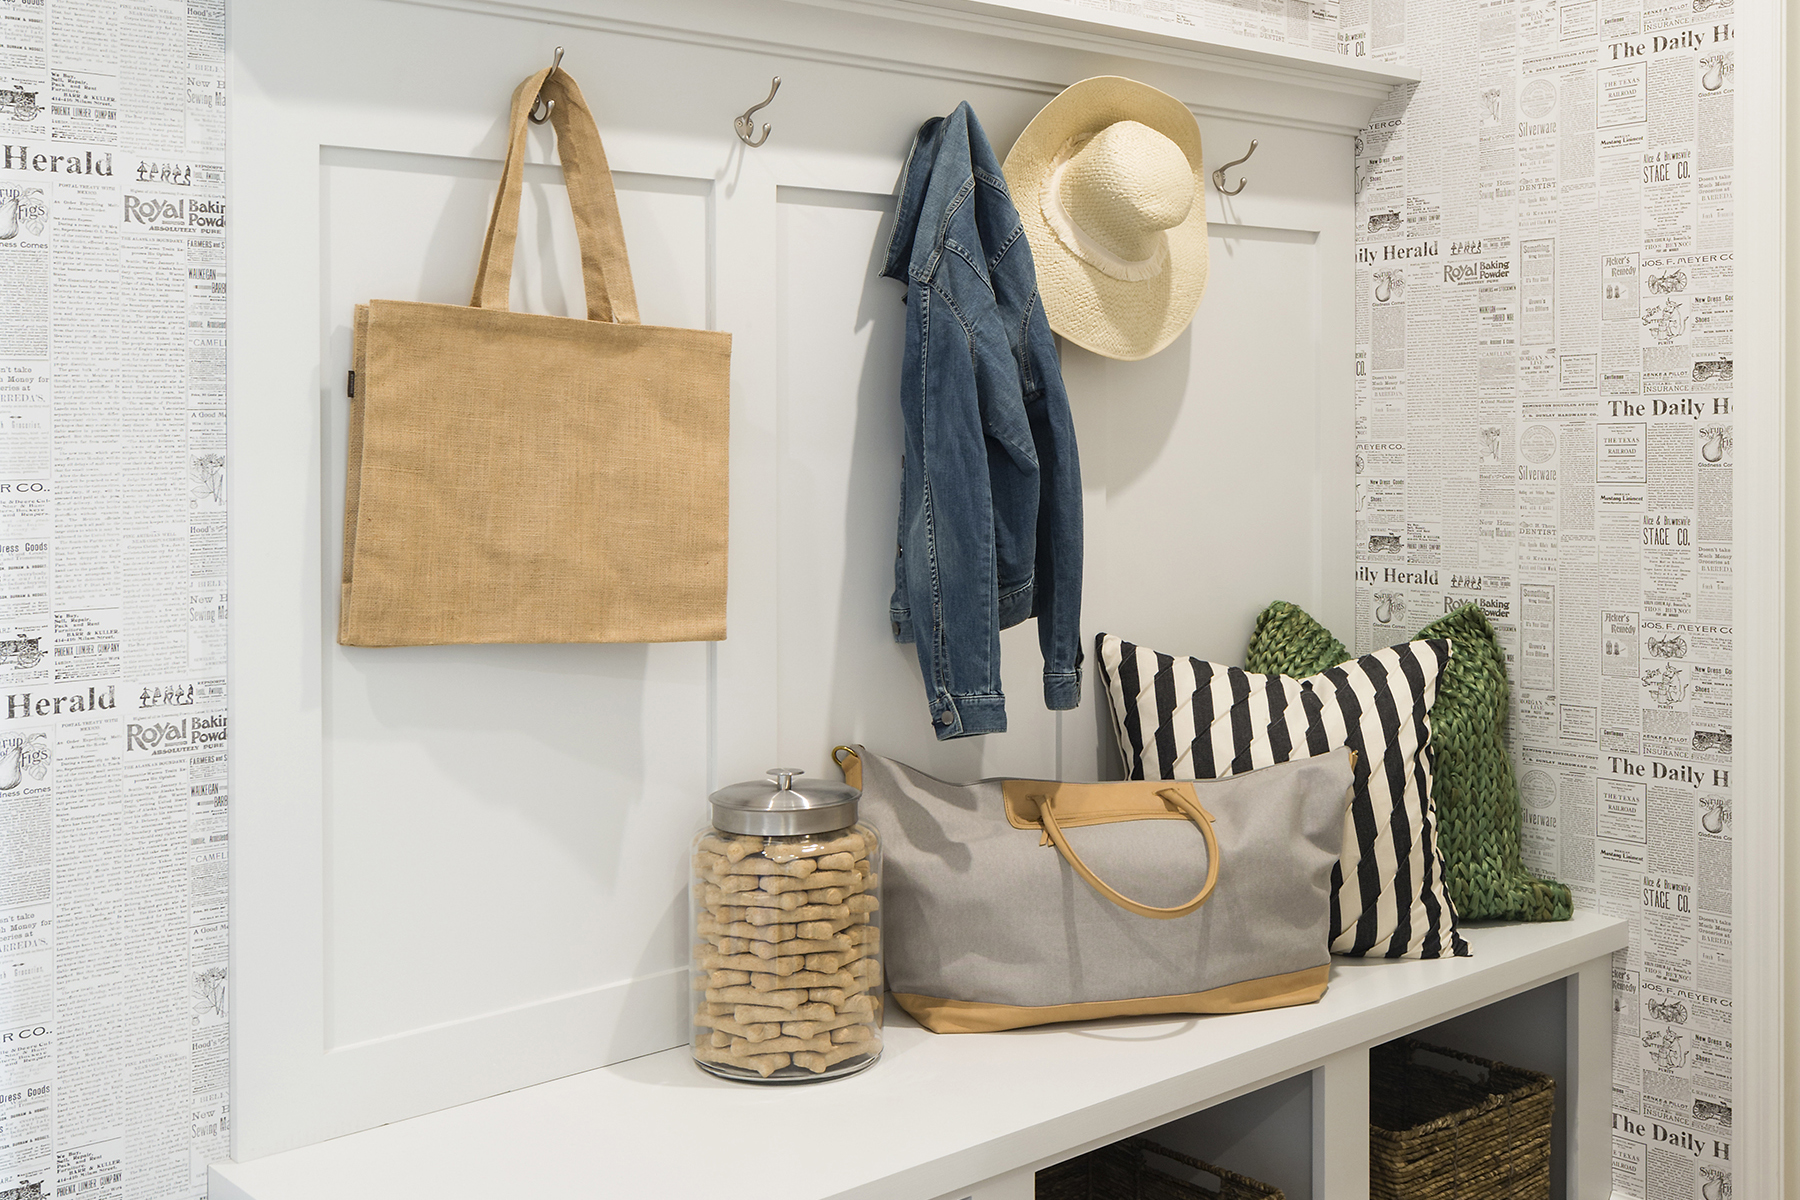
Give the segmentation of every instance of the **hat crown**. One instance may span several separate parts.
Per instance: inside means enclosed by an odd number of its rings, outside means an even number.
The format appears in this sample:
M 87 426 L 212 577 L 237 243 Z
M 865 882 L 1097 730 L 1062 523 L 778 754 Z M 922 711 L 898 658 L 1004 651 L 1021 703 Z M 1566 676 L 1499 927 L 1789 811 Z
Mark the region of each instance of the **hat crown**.
M 1171 139 L 1138 121 L 1120 120 L 1100 130 L 1070 156 L 1057 181 L 1057 197 L 1068 216 L 1081 232 L 1122 259 L 1139 260 L 1153 255 L 1161 232 L 1181 224 L 1190 214 L 1196 191 L 1193 167 L 1184 151 Z

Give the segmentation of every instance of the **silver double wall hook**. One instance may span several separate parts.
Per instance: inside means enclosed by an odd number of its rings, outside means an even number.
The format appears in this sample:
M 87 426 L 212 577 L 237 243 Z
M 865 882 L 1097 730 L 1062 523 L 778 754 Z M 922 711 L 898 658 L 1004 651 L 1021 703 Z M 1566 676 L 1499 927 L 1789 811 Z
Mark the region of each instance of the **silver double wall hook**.
M 1215 187 L 1222 195 L 1234 196 L 1243 191 L 1247 183 L 1247 179 L 1241 176 L 1235 188 L 1227 188 L 1224 173 L 1230 168 L 1248 161 L 1258 147 L 1259 142 L 1253 138 L 1245 155 L 1238 159 L 1227 162 L 1213 171 L 1212 177 Z
M 769 95 L 765 100 L 752 106 L 734 119 L 734 128 L 738 137 L 749 147 L 759 147 L 767 141 L 772 127 L 767 123 L 763 124 L 760 136 L 756 136 L 756 126 L 754 115 L 771 104 L 782 82 L 780 76 L 773 76 Z
M 554 104 L 554 100 L 544 100 L 540 94 L 529 113 L 529 118 L 533 123 L 541 125 L 549 120 Z M 555 47 L 551 69 L 545 80 L 546 84 L 559 69 L 564 53 L 564 48 L 560 45 Z

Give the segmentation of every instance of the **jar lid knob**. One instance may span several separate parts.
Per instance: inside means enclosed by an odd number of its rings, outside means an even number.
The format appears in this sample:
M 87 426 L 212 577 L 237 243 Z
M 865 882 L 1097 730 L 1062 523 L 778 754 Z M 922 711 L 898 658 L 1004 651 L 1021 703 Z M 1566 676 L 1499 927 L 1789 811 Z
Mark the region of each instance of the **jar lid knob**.
M 779 790 L 787 791 L 792 789 L 793 779 L 797 776 L 805 774 L 804 770 L 792 768 L 774 768 L 766 771 L 767 775 L 775 779 Z

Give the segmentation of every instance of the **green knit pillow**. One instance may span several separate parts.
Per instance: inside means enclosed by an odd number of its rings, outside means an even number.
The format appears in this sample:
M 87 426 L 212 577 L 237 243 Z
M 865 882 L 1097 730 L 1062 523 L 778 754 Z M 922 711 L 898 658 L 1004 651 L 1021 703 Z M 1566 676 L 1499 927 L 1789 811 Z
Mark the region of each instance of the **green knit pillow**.
M 1507 681 L 1504 656 L 1489 622 L 1477 606 L 1467 604 L 1415 633 L 1418 639 L 1449 638 L 1455 649 L 1430 713 L 1435 768 L 1432 791 L 1439 822 L 1438 843 L 1448 870 L 1449 893 L 1459 916 L 1466 919 L 1567 920 L 1573 911 L 1567 886 L 1535 876 L 1524 868 L 1520 851 L 1521 799 L 1501 733 L 1507 716 Z M 1355 657 L 1326 629 L 1295 605 L 1277 600 L 1259 615 L 1246 653 L 1247 670 L 1307 677 Z

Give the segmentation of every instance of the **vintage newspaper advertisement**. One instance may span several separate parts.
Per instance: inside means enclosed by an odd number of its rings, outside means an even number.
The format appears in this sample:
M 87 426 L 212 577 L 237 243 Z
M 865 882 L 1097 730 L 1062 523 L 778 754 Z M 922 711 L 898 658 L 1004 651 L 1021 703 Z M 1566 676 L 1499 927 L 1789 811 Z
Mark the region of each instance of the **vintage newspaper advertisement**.
M 224 1154 L 228 1138 L 226 914 L 224 32 L 223 0 L 0 0 L 0 1197 L 144 1200 L 204 1196 L 206 1162 Z
M 1206 37 L 1224 36 L 1331 53 L 1362 53 L 1366 49 L 1357 45 L 1340 46 L 1340 0 L 1050 0 L 1053 7 L 1074 16 L 1098 21 L 1120 23 L 1122 19 L 1166 24 L 1180 31 Z
M 1734 21 L 1731 0 L 1444 0 L 1431 4 L 1346 0 L 1341 15 L 1345 42 L 1420 68 L 1425 78 L 1381 107 L 1357 143 L 1357 643 L 1362 649 L 1393 643 L 1465 603 L 1482 606 L 1507 650 L 1512 687 L 1509 737 L 1522 790 L 1526 865 L 1571 886 L 1577 905 L 1628 919 L 1632 942 L 1615 960 L 1615 1189 L 1643 1200 L 1722 1200 L 1730 1195 L 1732 1128 L 1732 627 Z

